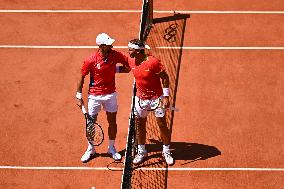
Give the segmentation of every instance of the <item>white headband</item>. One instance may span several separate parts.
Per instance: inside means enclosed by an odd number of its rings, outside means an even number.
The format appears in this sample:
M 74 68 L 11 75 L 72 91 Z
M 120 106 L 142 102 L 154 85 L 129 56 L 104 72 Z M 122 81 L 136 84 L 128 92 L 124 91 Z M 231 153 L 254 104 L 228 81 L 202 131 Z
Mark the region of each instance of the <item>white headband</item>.
M 151 48 L 147 45 L 144 46 L 146 47 L 135 45 L 137 44 L 129 43 L 128 42 L 128 47 L 131 48 L 141 50 L 147 48 L 145 49 L 149 49 Z

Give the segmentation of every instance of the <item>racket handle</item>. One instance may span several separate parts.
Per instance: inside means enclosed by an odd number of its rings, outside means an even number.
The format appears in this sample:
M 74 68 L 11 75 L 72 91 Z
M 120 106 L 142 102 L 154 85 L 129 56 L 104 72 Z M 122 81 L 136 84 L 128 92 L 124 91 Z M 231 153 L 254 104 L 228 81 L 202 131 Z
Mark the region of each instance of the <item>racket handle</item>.
M 82 110 L 83 114 L 86 114 L 87 112 L 83 104 L 82 106 Z

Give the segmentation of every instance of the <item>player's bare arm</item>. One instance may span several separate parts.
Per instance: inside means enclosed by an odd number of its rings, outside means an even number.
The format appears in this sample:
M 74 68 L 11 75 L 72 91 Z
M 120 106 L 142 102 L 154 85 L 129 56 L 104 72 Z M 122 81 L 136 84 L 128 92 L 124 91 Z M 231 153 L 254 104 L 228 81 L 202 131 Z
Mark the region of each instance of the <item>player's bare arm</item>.
M 84 83 L 85 76 L 82 76 L 81 73 L 78 81 L 76 96 L 77 101 L 77 105 L 81 108 L 83 104 L 82 91 L 82 90 Z
M 163 105 L 165 108 L 169 108 L 170 107 L 169 96 L 169 77 L 166 71 L 164 70 L 160 72 L 159 75 L 162 81 L 163 89 L 164 94 Z
M 163 88 L 169 88 L 169 77 L 166 71 L 164 70 L 160 72 L 159 75 L 162 81 Z

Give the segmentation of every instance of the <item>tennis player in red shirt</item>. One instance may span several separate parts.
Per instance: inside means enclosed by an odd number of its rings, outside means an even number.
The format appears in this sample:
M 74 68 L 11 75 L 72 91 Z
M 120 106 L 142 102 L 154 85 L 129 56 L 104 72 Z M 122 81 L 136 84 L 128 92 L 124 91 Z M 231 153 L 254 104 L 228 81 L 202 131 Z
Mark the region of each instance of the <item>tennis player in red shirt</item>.
M 121 156 L 116 150 L 114 145 L 116 137 L 117 132 L 117 128 L 116 117 L 118 108 L 116 95 L 117 96 L 115 85 L 115 74 L 118 72 L 129 72 L 128 58 L 121 53 L 112 49 L 112 45 L 115 40 L 111 38 L 105 33 L 102 33 L 97 36 L 96 41 L 97 45 L 99 46 L 99 50 L 84 60 L 78 84 L 76 96 L 77 100 L 77 105 L 81 108 L 83 104 L 82 95 L 82 90 L 84 82 L 85 76 L 89 74 L 90 78 L 88 102 L 88 112 L 94 119 L 96 121 L 99 112 L 102 106 L 106 113 L 107 119 L 109 124 L 108 129 L 109 143 L 108 150 L 108 154 L 110 154 L 114 160 L 121 160 Z M 96 151 L 94 146 L 93 141 L 88 141 L 88 147 L 81 159 L 82 162 L 88 162 L 92 158 Z M 117 65 L 119 62 L 122 66 Z
M 138 39 L 134 39 L 129 42 L 128 47 L 130 57 L 135 60 L 129 62 L 129 65 L 134 75 L 136 83 L 137 91 L 135 98 L 135 106 L 134 113 L 136 117 L 136 122 L 138 125 L 137 129 L 138 145 L 138 152 L 133 161 L 134 164 L 138 164 L 142 162 L 147 156 L 147 150 L 145 149 L 146 133 L 146 127 L 147 115 L 149 114 L 149 110 L 142 108 L 140 104 L 139 105 L 140 100 L 148 101 L 154 101 L 160 97 L 161 105 L 157 107 L 154 111 L 158 126 L 159 126 L 161 137 L 163 143 L 163 147 L 162 154 L 165 160 L 168 165 L 174 165 L 174 160 L 170 152 L 170 132 L 167 126 L 165 114 L 166 110 L 170 106 L 169 101 L 169 77 L 159 59 L 149 55 L 145 54 L 145 48 L 150 48 L 144 42 Z

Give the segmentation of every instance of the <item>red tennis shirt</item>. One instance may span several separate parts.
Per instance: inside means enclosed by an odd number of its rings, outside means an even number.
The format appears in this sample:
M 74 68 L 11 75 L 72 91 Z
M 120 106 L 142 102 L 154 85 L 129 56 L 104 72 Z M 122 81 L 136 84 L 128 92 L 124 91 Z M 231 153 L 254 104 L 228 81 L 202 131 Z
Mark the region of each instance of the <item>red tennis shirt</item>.
M 111 50 L 111 51 L 107 57 L 104 57 L 98 52 L 93 53 L 92 55 L 84 60 L 83 65 L 81 71 L 83 76 L 90 74 L 89 94 L 94 95 L 101 95 L 110 94 L 114 92 L 115 92 L 115 82 L 116 64 L 119 63 L 128 67 L 129 67 L 128 61 L 128 57 L 117 51 L 113 50 Z
M 148 56 L 146 60 L 139 65 L 136 65 L 134 60 L 133 60 L 129 62 L 130 68 L 131 68 L 135 78 L 137 90 L 137 94 L 136 95 L 143 100 L 156 98 L 160 97 L 163 93 L 162 87 L 159 75 L 158 74 L 162 71 L 164 70 L 164 66 L 161 64 L 160 60 L 152 56 Z

